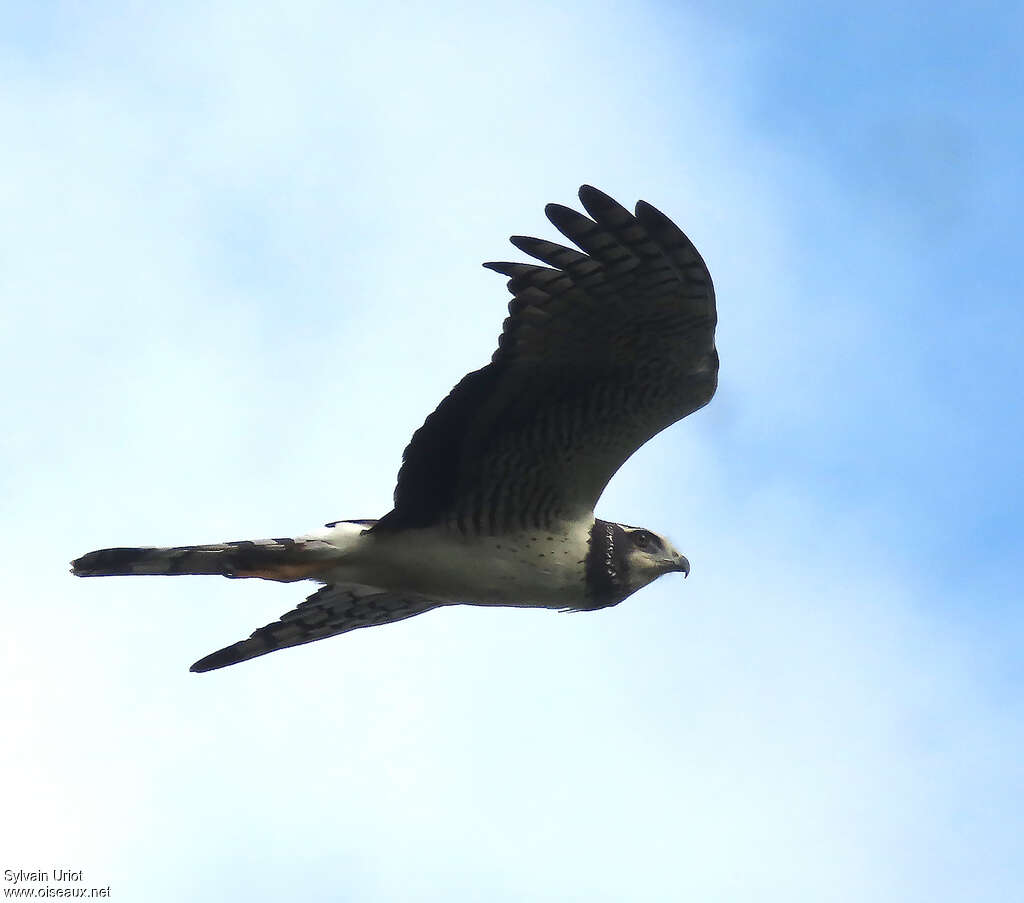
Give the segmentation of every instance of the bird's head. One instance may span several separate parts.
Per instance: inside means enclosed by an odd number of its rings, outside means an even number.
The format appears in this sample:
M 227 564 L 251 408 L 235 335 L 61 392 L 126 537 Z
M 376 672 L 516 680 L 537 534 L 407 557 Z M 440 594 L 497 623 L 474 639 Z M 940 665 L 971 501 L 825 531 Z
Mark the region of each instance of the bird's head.
M 687 577 L 691 568 L 687 558 L 677 551 L 666 538 L 649 529 L 623 525 L 616 525 L 622 528 L 624 542 L 618 552 L 626 566 L 625 577 L 633 591 L 646 585 L 666 573 L 681 572 Z
M 666 573 L 679 572 L 688 575 L 690 568 L 688 560 L 665 538 L 649 529 L 604 521 L 597 519 L 591 533 L 590 548 L 587 559 L 587 583 L 592 597 L 606 605 L 615 604 Z

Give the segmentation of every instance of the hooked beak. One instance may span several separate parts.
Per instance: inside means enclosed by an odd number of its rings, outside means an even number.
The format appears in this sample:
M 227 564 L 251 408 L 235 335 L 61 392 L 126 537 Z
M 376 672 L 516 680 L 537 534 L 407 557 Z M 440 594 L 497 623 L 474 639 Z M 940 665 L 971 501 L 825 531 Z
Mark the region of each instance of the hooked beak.
M 684 578 L 689 576 L 690 568 L 690 564 L 688 560 L 685 556 L 678 554 L 671 569 L 674 571 L 680 572 L 684 574 Z

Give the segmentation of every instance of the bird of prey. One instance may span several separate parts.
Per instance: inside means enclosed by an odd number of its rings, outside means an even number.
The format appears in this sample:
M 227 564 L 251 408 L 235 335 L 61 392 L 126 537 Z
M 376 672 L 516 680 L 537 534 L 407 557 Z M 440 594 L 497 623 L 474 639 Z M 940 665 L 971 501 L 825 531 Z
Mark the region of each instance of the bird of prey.
M 464 377 L 414 434 L 403 456 L 391 511 L 379 519 L 339 520 L 305 536 L 163 548 L 114 548 L 91 552 L 71 563 L 77 576 L 210 574 L 288 582 L 309 579 L 325 584 L 295 609 L 245 639 L 198 660 L 190 670 L 204 672 L 358 628 L 399 621 L 442 606 L 463 604 L 587 611 L 613 606 L 665 573 L 689 573 L 689 562 L 662 536 L 651 530 L 594 518 L 594 507 L 611 477 L 637 449 L 660 431 L 708 403 L 717 388 L 716 313 L 712 277 L 694 245 L 672 221 L 648 203 L 639 201 L 633 214 L 596 188 L 583 185 L 578 195 L 589 217 L 557 203 L 546 206 L 547 219 L 580 250 L 534 238 L 513 236 L 512 245 L 544 264 L 502 262 L 483 265 L 508 277 L 509 315 L 490 363 Z

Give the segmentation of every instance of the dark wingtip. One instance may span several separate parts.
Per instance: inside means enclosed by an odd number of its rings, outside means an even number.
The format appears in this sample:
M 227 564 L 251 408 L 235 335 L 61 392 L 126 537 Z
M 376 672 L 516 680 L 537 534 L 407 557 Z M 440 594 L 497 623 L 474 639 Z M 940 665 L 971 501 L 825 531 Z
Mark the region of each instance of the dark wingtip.
M 139 558 L 140 549 L 132 548 L 112 548 L 92 551 L 76 559 L 71 562 L 71 573 L 79 577 L 102 576 L 114 576 L 129 573 L 126 569 Z
M 536 239 L 529 236 L 520 235 L 516 234 L 509 237 L 509 241 L 514 247 L 527 253 L 530 253 L 527 249 Z M 525 244 L 528 247 L 524 247 Z
M 221 668 L 244 661 L 247 657 L 243 651 L 237 648 L 246 642 L 242 641 L 208 655 L 193 663 L 189 670 L 193 673 L 203 673 Z
M 586 211 L 595 221 L 613 228 L 625 228 L 632 224 L 635 220 L 634 214 L 609 195 L 589 185 L 585 185 L 580 188 L 580 199 Z
M 601 203 L 617 203 L 606 193 L 589 184 L 584 184 L 579 187 L 578 196 L 585 207 L 590 203 L 596 202 Z
M 97 552 L 91 552 L 70 562 L 70 573 L 78 577 L 90 576 L 90 562 L 94 562 Z
M 636 204 L 635 211 L 637 219 L 642 221 L 654 221 L 662 225 L 670 226 L 673 230 L 678 231 L 678 226 L 667 216 L 660 210 L 648 202 L 639 199 Z
M 235 643 L 212 653 L 195 662 L 190 668 L 191 673 L 203 673 L 236 664 L 276 651 L 280 647 L 267 645 L 265 641 L 259 636 L 260 630 L 252 637 Z

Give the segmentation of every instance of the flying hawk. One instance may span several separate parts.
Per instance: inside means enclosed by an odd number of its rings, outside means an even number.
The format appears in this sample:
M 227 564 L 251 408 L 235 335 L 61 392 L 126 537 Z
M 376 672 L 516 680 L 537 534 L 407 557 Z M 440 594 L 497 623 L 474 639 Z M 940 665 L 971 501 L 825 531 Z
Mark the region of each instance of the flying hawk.
M 655 531 L 596 519 L 593 509 L 611 477 L 634 451 L 662 430 L 708 403 L 716 390 L 718 366 L 714 337 L 716 314 L 712 277 L 694 245 L 667 217 L 643 200 L 637 203 L 634 215 L 597 189 L 584 185 L 578 194 L 589 218 L 565 206 L 548 204 L 545 215 L 580 251 L 537 238 L 512 236 L 512 245 L 547 265 L 504 262 L 484 265 L 507 276 L 512 300 L 492 363 L 465 376 L 415 433 L 405 451 L 391 511 L 378 520 L 340 520 L 306 536 L 167 548 L 115 548 L 91 552 L 71 563 L 77 576 L 210 574 L 288 582 L 309 579 L 325 584 L 295 609 L 245 639 L 198 660 L 190 670 L 200 673 L 358 628 L 397 621 L 451 604 L 515 606 L 585 611 L 614 606 L 666 572 L 689 573 L 689 561 Z

